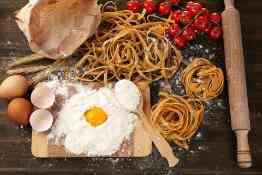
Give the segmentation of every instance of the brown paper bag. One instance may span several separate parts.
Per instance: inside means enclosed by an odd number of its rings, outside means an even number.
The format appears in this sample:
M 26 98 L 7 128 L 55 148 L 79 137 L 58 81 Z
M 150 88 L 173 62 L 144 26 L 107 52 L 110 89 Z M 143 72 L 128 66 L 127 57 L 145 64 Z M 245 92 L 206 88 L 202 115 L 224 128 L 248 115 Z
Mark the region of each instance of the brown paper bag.
M 28 4 L 19 11 L 16 16 L 17 20 L 16 20 L 19 27 L 24 33 L 29 43 L 29 45 L 32 51 L 41 54 L 46 57 L 55 59 L 62 58 L 66 57 L 70 55 L 89 37 L 94 34 L 101 20 L 100 8 L 97 4 L 96 0 L 31 0 Z

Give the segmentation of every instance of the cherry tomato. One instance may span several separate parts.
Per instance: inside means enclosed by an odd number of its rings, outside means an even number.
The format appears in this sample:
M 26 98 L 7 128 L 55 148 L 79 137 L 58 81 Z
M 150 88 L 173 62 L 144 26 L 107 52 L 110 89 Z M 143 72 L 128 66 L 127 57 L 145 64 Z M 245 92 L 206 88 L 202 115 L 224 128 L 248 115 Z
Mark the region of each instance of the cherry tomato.
M 175 23 L 179 23 L 180 22 L 180 18 L 182 11 L 180 10 L 175 10 L 177 11 L 173 11 L 171 15 L 171 19 L 175 21 Z
M 212 24 L 209 22 L 208 22 L 204 30 L 204 33 L 209 34 L 212 28 Z
M 127 4 L 127 9 L 135 12 L 136 11 L 140 10 L 141 6 L 140 2 L 136 0 L 130 0 L 132 1 L 128 1 Z
M 154 0 L 145 0 L 144 3 L 144 7 L 147 13 L 149 13 L 149 14 L 154 12 L 156 9 L 156 7 L 153 1 Z
M 221 16 L 217 13 L 213 12 L 215 13 L 211 13 L 209 17 L 210 21 L 213 22 L 213 23 L 218 25 L 219 23 L 220 25 L 221 20 Z
M 208 21 L 208 19 L 207 18 L 203 16 L 200 16 L 194 21 L 193 26 L 194 28 L 201 31 L 204 31 L 207 25 Z
M 173 24 L 169 29 L 169 33 L 174 39 L 180 31 L 180 28 L 178 24 Z
M 171 0 L 170 2 L 175 5 L 176 5 L 181 1 L 179 0 Z
M 195 2 L 190 1 L 188 2 L 187 3 L 185 9 L 191 11 L 193 7 L 194 3 Z
M 176 37 L 174 40 L 176 46 L 181 49 L 185 47 L 187 45 L 187 41 L 185 37 L 181 35 L 181 36 Z
M 182 34 L 182 36 L 183 36 L 189 41 L 190 41 L 196 38 L 196 33 L 193 28 L 189 27 L 187 28 L 186 28 Z
M 199 3 L 194 2 L 190 1 L 189 1 L 186 6 L 186 9 L 191 12 L 193 16 L 194 16 L 202 11 L 203 6 Z
M 202 8 L 202 16 L 206 17 L 208 19 L 210 15 L 210 14 L 206 8 Z
M 166 15 L 170 14 L 171 10 L 172 10 L 170 5 L 166 2 L 162 2 L 164 3 L 160 3 L 159 6 L 158 10 L 160 15 Z
M 180 16 L 180 22 L 184 24 L 186 24 L 190 23 L 193 17 L 192 13 L 189 11 L 186 10 L 182 11 L 182 12 Z
M 188 1 L 186 5 L 186 8 L 194 5 L 194 2 L 192 1 Z
M 210 32 L 210 38 L 214 40 L 217 40 L 221 37 L 222 33 L 222 28 L 217 26 L 213 28 Z

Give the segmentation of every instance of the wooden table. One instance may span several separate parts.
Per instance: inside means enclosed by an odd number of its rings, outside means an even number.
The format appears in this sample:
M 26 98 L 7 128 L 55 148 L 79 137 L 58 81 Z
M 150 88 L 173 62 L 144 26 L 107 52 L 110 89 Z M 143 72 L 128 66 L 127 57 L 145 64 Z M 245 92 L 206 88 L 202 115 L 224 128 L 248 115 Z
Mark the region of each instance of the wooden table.
M 252 124 L 252 130 L 250 134 L 250 141 L 253 159 L 253 167 L 245 170 L 240 170 L 236 164 L 233 152 L 234 138 L 230 128 L 228 110 L 224 110 L 217 113 L 213 117 L 212 125 L 203 125 L 201 129 L 202 136 L 193 140 L 191 148 L 188 152 L 179 151 L 182 159 L 180 164 L 176 168 L 172 169 L 168 168 L 165 162 L 160 157 L 156 151 L 148 158 L 131 159 L 131 158 L 116 159 L 104 158 L 93 158 L 89 159 L 85 158 L 63 159 L 37 159 L 32 156 L 30 148 L 31 142 L 31 132 L 30 128 L 19 128 L 8 121 L 5 116 L 6 103 L 1 100 L 0 105 L 0 174 L 52 174 L 56 175 L 73 174 L 122 174 L 151 174 L 164 175 L 169 174 L 204 175 L 216 175 L 220 174 L 231 175 L 262 175 L 262 72 L 262 50 L 260 46 L 262 42 L 262 28 L 261 17 L 262 1 L 258 0 L 246 1 L 236 1 L 241 14 L 247 70 L 249 103 L 250 107 Z M 18 29 L 13 18 L 13 12 L 23 6 L 27 2 L 24 0 L 0 0 L 0 68 L 4 66 L 10 57 L 27 55 L 30 51 L 26 45 L 26 41 L 22 34 Z

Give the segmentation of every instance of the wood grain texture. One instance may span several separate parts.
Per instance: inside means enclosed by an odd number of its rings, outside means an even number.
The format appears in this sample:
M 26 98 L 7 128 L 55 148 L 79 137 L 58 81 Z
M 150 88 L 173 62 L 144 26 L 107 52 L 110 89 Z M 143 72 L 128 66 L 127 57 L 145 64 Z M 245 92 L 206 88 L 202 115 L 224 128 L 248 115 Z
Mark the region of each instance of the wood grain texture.
M 30 147 L 31 143 L 31 128 L 26 128 L 22 129 L 14 125 L 8 121 L 5 115 L 5 103 L 1 100 L 0 105 L 0 174 L 16 174 L 37 175 L 41 174 L 60 175 L 68 174 L 72 175 L 77 174 L 103 174 L 107 175 L 114 174 L 129 175 L 133 174 L 166 175 L 247 175 L 262 175 L 262 169 L 262 92 L 262 47 L 259 46 L 262 41 L 262 27 L 261 18 L 262 0 L 247 1 L 241 0 L 236 2 L 237 7 L 240 11 L 247 76 L 247 83 L 252 131 L 251 129 L 249 136 L 250 146 L 252 151 L 253 165 L 251 169 L 241 170 L 237 166 L 234 155 L 234 151 L 235 139 L 230 127 L 229 117 L 227 109 L 214 112 L 213 116 L 205 116 L 205 120 L 200 130 L 202 137 L 194 138 L 191 144 L 190 151 L 179 151 L 174 145 L 174 151 L 181 160 L 179 165 L 175 168 L 168 168 L 167 164 L 160 156 L 154 148 L 153 153 L 149 157 L 143 158 L 121 158 L 117 159 L 103 158 L 93 158 L 87 159 L 83 158 L 63 159 L 37 159 L 32 156 Z M 0 0 L 0 67 L 8 61 L 13 56 L 23 56 L 30 53 L 25 39 L 22 34 L 18 29 L 12 17 L 14 11 L 23 6 L 27 0 Z
M 230 108 L 231 124 L 232 130 L 236 133 L 237 149 L 237 159 L 239 167 L 244 168 L 250 168 L 252 165 L 252 160 L 248 140 L 248 133 L 250 129 L 250 123 L 248 101 L 246 83 L 246 75 L 245 70 L 243 49 L 240 19 L 240 15 L 238 10 L 234 6 L 234 0 L 224 0 L 225 4 L 225 9 L 222 14 L 222 19 L 224 39 L 225 56 L 225 60 L 227 76 L 228 92 Z

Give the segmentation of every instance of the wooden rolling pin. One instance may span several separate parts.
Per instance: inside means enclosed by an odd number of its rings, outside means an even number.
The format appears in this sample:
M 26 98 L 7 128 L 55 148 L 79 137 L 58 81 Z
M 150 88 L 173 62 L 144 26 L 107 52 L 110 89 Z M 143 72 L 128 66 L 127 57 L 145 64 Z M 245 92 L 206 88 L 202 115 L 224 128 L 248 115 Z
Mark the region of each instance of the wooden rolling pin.
M 238 10 L 234 6 L 234 0 L 224 0 L 225 5 L 225 9 L 222 14 L 224 39 L 225 57 L 227 75 L 229 96 L 231 122 L 232 130 L 236 133 L 237 147 L 237 159 L 239 167 L 243 168 L 247 168 L 251 167 L 252 163 L 249 145 L 248 142 L 248 133 L 250 129 L 250 124 L 248 104 L 246 85 L 246 81 L 243 50 L 242 41 L 240 20 L 240 16 Z

